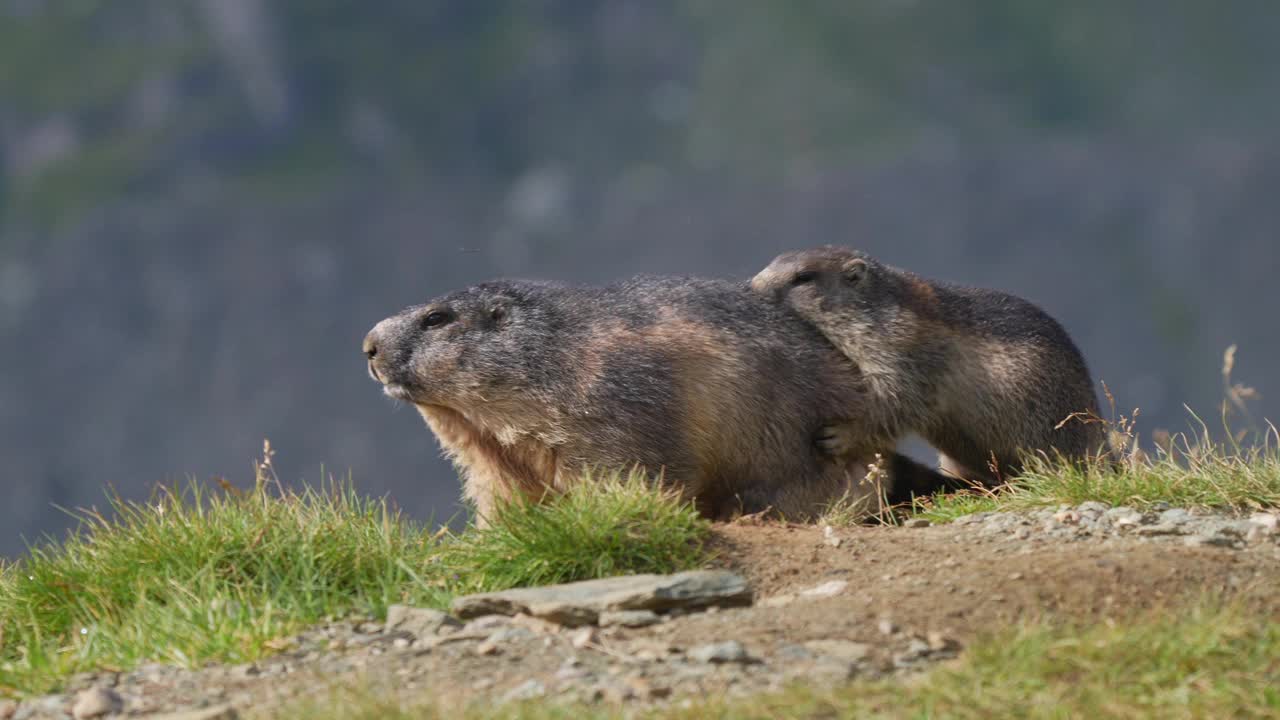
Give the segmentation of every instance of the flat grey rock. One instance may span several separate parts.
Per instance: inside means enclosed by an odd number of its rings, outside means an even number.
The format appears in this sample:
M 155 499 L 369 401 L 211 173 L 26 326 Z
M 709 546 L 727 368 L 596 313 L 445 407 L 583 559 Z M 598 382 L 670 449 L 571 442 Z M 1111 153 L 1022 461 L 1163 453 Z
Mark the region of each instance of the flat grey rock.
M 569 626 L 595 624 L 603 612 L 634 610 L 656 611 L 751 605 L 752 591 L 744 578 L 728 571 L 711 570 L 662 575 L 649 574 L 622 576 L 550 586 L 517 589 L 459 597 L 452 602 L 451 611 L 463 619 L 493 614 L 506 615 L 527 614 Z
M 461 623 L 447 614 L 436 610 L 399 605 L 390 605 L 387 610 L 387 617 L 385 627 L 386 633 L 404 632 L 412 635 L 416 638 L 426 638 L 439 634 L 442 629 L 451 629 L 460 627 Z

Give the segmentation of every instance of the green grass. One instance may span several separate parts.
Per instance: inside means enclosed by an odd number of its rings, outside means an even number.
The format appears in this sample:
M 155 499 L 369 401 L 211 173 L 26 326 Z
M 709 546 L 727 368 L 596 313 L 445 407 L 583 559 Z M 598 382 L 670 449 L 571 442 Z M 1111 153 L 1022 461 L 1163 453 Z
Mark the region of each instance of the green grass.
M 1139 455 L 1128 458 L 1121 467 L 1104 460 L 1077 465 L 1049 461 L 1043 457 L 1029 457 L 1025 472 L 1014 481 L 994 491 L 970 491 L 919 499 L 914 506 L 916 515 L 942 523 L 975 512 L 1025 510 L 1094 501 L 1143 509 L 1161 501 L 1177 507 L 1204 507 L 1236 511 L 1280 507 L 1280 449 L 1275 442 L 1263 442 L 1245 449 L 1233 444 L 1217 444 L 1205 438 L 1190 442 L 1181 437 L 1152 456 Z
M 691 707 L 674 706 L 641 713 L 639 717 L 706 718 L 1117 718 L 1280 717 L 1280 624 L 1210 601 L 1191 604 L 1190 608 L 1154 610 L 1116 623 L 1081 626 L 1045 622 L 1002 630 L 972 643 L 960 659 L 911 680 L 863 681 L 828 689 L 797 686 L 781 692 L 736 699 L 696 697 Z M 281 710 L 279 717 L 340 718 L 427 718 L 460 716 L 456 708 L 398 701 L 373 687 L 337 690 L 323 700 Z M 609 718 L 622 716 L 618 708 L 558 705 L 546 700 L 496 709 L 478 704 L 462 717 Z
M 656 492 L 642 477 L 613 475 L 586 477 L 587 492 L 574 492 L 548 503 L 517 503 L 498 508 L 491 526 L 483 532 L 462 533 L 439 558 L 441 571 L 453 580 L 454 592 L 479 592 L 511 587 L 544 585 L 637 572 L 665 573 L 697 567 L 710 559 L 705 543 L 711 525 L 673 495 Z
M 540 506 L 519 502 L 501 510 L 492 529 L 433 534 L 401 517 L 383 501 L 361 498 L 347 483 L 293 492 L 261 477 L 252 491 L 207 490 L 194 483 L 181 491 L 159 491 L 150 502 L 128 502 L 112 496 L 110 512 L 82 511 L 80 528 L 61 541 L 38 547 L 17 563 L 0 567 L 0 694 L 32 694 L 56 689 L 69 673 L 97 669 L 123 670 L 147 661 L 196 666 L 208 661 L 246 662 L 270 653 L 276 640 L 327 618 L 384 615 L 387 604 L 402 602 L 441 607 L 456 593 L 635 572 L 666 572 L 698 566 L 708 558 L 703 544 L 709 529 L 690 506 L 649 488 L 641 478 L 602 478 Z

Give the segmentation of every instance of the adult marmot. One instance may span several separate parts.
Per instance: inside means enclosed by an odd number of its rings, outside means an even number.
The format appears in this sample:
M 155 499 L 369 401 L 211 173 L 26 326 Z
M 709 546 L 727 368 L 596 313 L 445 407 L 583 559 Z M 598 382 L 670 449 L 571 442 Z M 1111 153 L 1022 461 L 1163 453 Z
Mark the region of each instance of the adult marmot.
M 498 499 L 522 495 L 533 498 L 565 489 L 590 468 L 614 470 L 640 466 L 694 500 L 703 514 L 715 518 L 770 509 L 790 518 L 811 518 L 844 492 L 859 498 L 874 491 L 862 483 L 871 449 L 889 447 L 870 439 L 840 458 L 819 452 L 813 443 L 824 427 L 840 424 L 858 412 L 867 395 L 865 377 L 801 317 L 739 284 L 703 279 L 642 277 L 608 287 L 572 287 L 525 281 L 487 282 L 407 309 L 377 324 L 363 342 L 370 372 L 390 396 L 414 404 L 463 474 L 465 493 L 483 520 Z M 887 455 L 888 481 L 921 493 L 940 484 L 943 476 L 898 455 Z

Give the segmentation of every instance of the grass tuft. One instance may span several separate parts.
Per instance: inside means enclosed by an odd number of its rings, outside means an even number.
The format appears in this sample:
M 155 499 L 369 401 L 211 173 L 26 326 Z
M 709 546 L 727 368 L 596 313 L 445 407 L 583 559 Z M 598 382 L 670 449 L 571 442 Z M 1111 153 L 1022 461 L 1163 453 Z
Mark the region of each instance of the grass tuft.
M 455 593 L 479 592 L 512 587 L 560 583 L 628 573 L 667 573 L 699 567 L 709 559 L 705 543 L 711 525 L 699 516 L 695 508 L 672 492 L 659 490 L 642 473 L 616 474 L 589 476 L 564 495 L 544 504 L 520 501 L 500 506 L 487 530 L 466 532 L 443 545 L 439 560 L 447 578 L 458 578 L 450 587 Z
M 430 534 L 381 501 L 362 498 L 347 484 L 332 483 L 321 489 L 286 490 L 270 476 L 269 452 L 252 491 L 229 487 L 211 491 L 194 482 L 181 490 L 160 489 L 149 502 L 131 502 L 111 495 L 109 512 L 80 511 L 81 526 L 62 540 L 35 547 L 18 563 L 0 565 L 0 695 L 30 695 L 54 690 L 72 673 L 91 670 L 125 670 L 150 661 L 192 667 L 211 661 L 238 663 L 255 660 L 280 647 L 277 641 L 311 624 L 342 617 L 383 617 L 388 604 L 403 602 L 443 608 L 456 593 L 642 572 L 661 572 L 698 566 L 708 558 L 705 543 L 709 527 L 691 508 L 639 478 L 595 477 L 545 504 L 515 503 L 503 508 L 489 529 Z
M 426 565 L 434 550 L 428 537 L 381 501 L 362 499 L 347 485 L 334 484 L 321 490 L 271 491 L 265 482 L 250 491 L 208 492 L 195 482 L 180 490 L 162 489 L 148 502 L 129 502 L 110 495 L 111 512 L 81 511 L 81 526 L 61 542 L 37 547 L 0 577 L 0 690 L 38 692 L 56 687 L 58 678 L 79 670 L 127 668 L 146 661 L 192 666 L 210 659 L 234 662 L 251 660 L 270 651 L 269 641 L 327 617 L 350 614 L 381 615 L 389 602 L 434 600 L 412 582 L 408 568 Z
M 1163 442 L 1153 455 L 1135 451 L 1121 463 L 1114 463 L 1108 458 L 1100 458 L 1081 465 L 1052 461 L 1042 456 L 1029 456 L 1024 473 L 1013 482 L 991 491 L 976 490 L 919 499 L 915 503 L 915 513 L 936 522 L 945 522 L 960 516 L 983 511 L 1015 511 L 1094 501 L 1143 509 L 1160 502 L 1187 508 L 1199 507 L 1240 512 L 1257 509 L 1280 507 L 1280 445 L 1271 431 L 1262 442 L 1244 449 L 1234 443 L 1215 443 L 1206 436 L 1193 440 L 1181 435 Z

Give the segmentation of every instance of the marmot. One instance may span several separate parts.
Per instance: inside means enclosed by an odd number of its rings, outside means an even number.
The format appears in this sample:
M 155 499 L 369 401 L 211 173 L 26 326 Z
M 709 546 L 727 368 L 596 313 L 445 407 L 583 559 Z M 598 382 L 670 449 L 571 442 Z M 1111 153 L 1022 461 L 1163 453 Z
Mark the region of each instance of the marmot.
M 1102 426 L 1074 413 L 1097 415 L 1097 401 L 1085 359 L 1064 328 L 1035 304 L 1003 292 L 936 282 L 879 262 L 857 250 L 830 246 L 782 254 L 751 280 L 751 287 L 762 295 L 785 302 L 811 322 L 861 369 L 869 389 L 858 410 L 897 437 L 915 431 L 942 453 L 941 464 L 951 474 L 989 483 L 1020 473 L 1022 452 L 1042 452 L 1079 460 L 1104 449 L 1106 442 Z
M 773 509 L 788 518 L 811 518 L 844 492 L 859 498 L 873 492 L 863 482 L 870 443 L 856 442 L 858 456 L 831 457 L 819 451 L 814 440 L 825 427 L 840 424 L 863 403 L 866 382 L 855 366 L 792 310 L 754 294 L 742 283 L 699 279 L 642 277 L 610 287 L 571 287 L 529 281 L 498 281 L 481 284 L 407 309 L 377 324 L 363 341 L 370 373 L 390 396 L 414 404 L 464 477 L 464 491 L 483 523 L 497 500 L 519 494 L 535 499 L 566 488 L 588 469 L 644 468 L 684 494 L 709 518 Z M 900 492 L 926 492 L 946 481 L 941 475 L 906 458 L 886 453 L 888 481 L 898 476 Z

